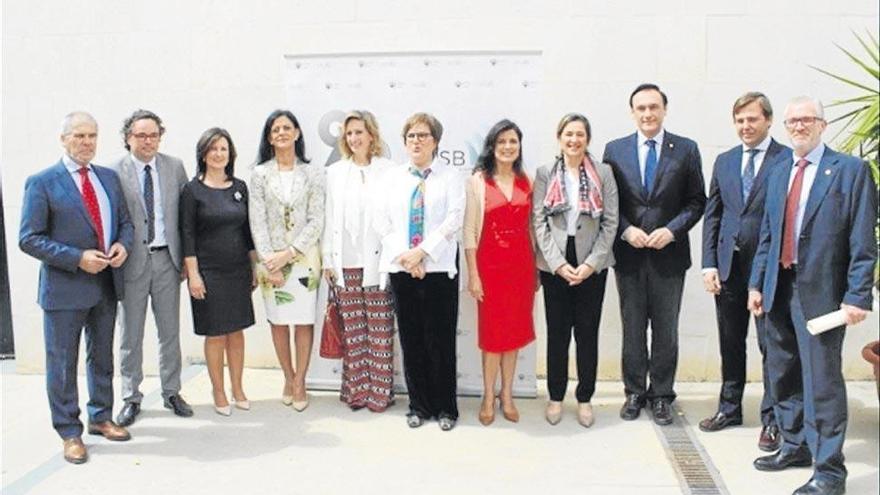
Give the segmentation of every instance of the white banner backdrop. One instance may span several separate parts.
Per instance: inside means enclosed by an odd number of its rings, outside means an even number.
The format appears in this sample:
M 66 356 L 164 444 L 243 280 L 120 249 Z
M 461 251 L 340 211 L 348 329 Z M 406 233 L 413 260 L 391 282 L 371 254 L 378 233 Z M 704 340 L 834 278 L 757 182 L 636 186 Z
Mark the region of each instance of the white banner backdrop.
M 313 165 L 326 166 L 339 159 L 336 142 L 344 115 L 351 109 L 369 110 L 377 117 L 383 139 L 388 145 L 387 155 L 398 164 L 406 160 L 401 132 L 405 119 L 416 112 L 428 112 L 437 117 L 445 128 L 439 147 L 439 156 L 465 176 L 471 173 L 486 133 L 493 124 L 503 118 L 509 118 L 520 126 L 525 136 L 539 135 L 537 116 L 541 108 L 542 61 L 540 52 L 433 52 L 429 53 L 376 53 L 286 56 L 285 78 L 288 106 L 301 123 L 307 154 Z M 466 291 L 466 273 L 463 253 L 459 253 L 462 278 L 457 342 L 458 366 L 458 389 L 461 394 L 480 395 L 482 391 L 481 357 L 477 344 L 475 303 Z M 320 335 L 320 317 L 315 329 L 315 349 L 308 379 L 310 387 L 333 389 L 340 387 L 341 361 L 320 358 L 317 352 Z M 536 396 L 535 351 L 534 343 L 521 350 L 513 389 L 517 396 L 532 397 Z M 524 163 L 531 174 L 538 167 L 538 150 L 525 139 L 523 145 Z M 398 342 L 395 351 L 395 390 L 405 390 Z M 323 314 L 327 288 L 322 285 L 319 295 L 319 316 Z M 543 318 L 542 314 L 534 314 L 533 318 Z

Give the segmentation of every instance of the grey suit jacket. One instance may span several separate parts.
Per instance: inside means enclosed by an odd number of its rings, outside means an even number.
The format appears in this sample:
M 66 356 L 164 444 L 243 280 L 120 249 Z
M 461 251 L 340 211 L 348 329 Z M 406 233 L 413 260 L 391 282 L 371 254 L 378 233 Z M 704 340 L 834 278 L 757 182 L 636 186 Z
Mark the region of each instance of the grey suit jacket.
M 603 215 L 598 219 L 583 215 L 579 216 L 575 238 L 576 255 L 579 264 L 588 263 L 597 273 L 615 264 L 612 248 L 617 231 L 619 218 L 617 185 L 612 171 L 609 165 L 592 160 L 602 183 Z M 545 213 L 543 203 L 550 180 L 552 164 L 538 168 L 535 179 L 533 193 L 533 214 L 537 251 L 537 267 L 546 272 L 554 273 L 560 267 L 566 264 L 565 254 L 568 237 L 568 230 L 565 212 L 549 215 Z
M 125 280 L 134 280 L 142 275 L 149 255 L 146 242 L 147 220 L 146 211 L 138 175 L 139 173 L 129 153 L 110 165 L 120 177 L 125 198 L 134 226 L 134 242 L 124 266 Z M 160 153 L 156 157 L 156 171 L 158 175 L 164 221 L 165 234 L 171 259 L 177 269 L 181 270 L 182 254 L 179 227 L 179 213 L 178 208 L 180 192 L 188 181 L 181 159 Z

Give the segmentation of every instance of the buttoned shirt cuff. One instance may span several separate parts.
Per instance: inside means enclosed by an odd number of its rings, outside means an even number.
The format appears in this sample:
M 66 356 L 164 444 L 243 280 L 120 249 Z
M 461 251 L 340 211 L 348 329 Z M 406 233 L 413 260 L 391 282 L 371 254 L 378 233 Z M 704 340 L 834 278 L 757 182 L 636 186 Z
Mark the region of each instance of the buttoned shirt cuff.
M 714 273 L 718 273 L 720 271 L 716 268 L 712 267 L 707 267 L 709 268 L 703 268 L 701 273 L 704 275 L 714 272 Z

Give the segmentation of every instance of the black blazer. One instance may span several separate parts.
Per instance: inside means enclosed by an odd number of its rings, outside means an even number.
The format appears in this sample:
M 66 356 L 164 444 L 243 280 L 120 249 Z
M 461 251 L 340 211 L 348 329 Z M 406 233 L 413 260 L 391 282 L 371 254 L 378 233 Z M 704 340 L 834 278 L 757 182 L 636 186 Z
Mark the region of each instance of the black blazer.
M 766 195 L 766 181 L 772 170 L 787 158 L 790 159 L 792 150 L 771 139 L 762 164 L 756 177 L 749 195 L 743 202 L 741 174 L 743 150 L 741 144 L 717 156 L 714 166 L 704 216 L 702 251 L 702 268 L 718 268 L 721 281 L 726 281 L 729 277 L 735 246 L 739 249 L 741 258 L 751 261 L 756 251 Z
M 691 266 L 688 232 L 699 220 L 702 215 L 706 201 L 700 153 L 694 141 L 666 131 L 664 137 L 652 192 L 648 196 L 643 187 L 639 165 L 636 133 L 613 141 L 606 145 L 603 161 L 611 165 L 618 185 L 620 204 L 620 218 L 618 235 L 614 245 L 614 254 L 617 262 L 615 269 L 623 273 L 635 270 L 639 263 L 650 262 L 659 273 L 672 274 L 682 273 Z M 640 228 L 649 234 L 655 229 L 668 227 L 676 239 L 661 250 L 633 248 L 629 243 L 620 239 L 620 235 L 631 225 Z

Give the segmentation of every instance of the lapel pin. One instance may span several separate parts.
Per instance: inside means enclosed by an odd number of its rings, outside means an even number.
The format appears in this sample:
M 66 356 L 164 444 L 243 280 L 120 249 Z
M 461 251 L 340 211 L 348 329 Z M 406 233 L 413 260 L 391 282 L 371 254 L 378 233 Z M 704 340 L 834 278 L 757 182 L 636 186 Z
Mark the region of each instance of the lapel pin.
M 235 200 L 235 201 L 239 202 L 241 201 L 243 196 L 242 196 L 241 192 L 236 190 L 233 196 Z
M 831 170 L 826 168 L 824 172 L 826 176 L 829 175 L 831 175 Z
M 671 141 L 668 146 L 670 149 L 674 148 L 674 145 Z

